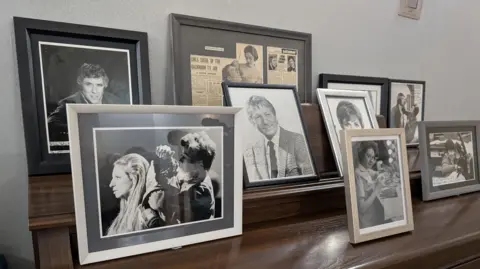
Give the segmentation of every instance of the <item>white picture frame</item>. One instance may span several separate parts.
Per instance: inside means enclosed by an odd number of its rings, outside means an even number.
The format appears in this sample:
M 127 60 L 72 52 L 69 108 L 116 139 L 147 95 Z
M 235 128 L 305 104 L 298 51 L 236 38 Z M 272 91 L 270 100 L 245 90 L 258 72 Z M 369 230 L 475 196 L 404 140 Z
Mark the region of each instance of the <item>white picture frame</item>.
M 413 231 L 414 227 L 412 205 L 408 164 L 405 134 L 404 129 L 398 128 L 385 128 L 380 129 L 346 130 L 342 132 L 342 145 L 343 161 L 345 169 L 344 177 L 347 211 L 348 226 L 350 242 L 354 244 L 359 243 L 406 232 Z M 388 140 L 397 145 L 394 150 L 388 149 L 389 156 L 396 156 L 394 157 L 386 158 L 393 161 L 386 167 L 392 168 L 391 164 L 394 163 L 396 173 L 398 173 L 399 181 L 395 188 L 395 198 L 382 198 L 381 194 L 376 195 L 375 200 L 378 200 L 383 211 L 380 221 L 378 219 L 378 210 L 360 212 L 358 195 L 366 190 L 360 191 L 358 186 L 362 185 L 357 180 L 367 173 L 360 169 L 357 175 L 357 170 L 360 162 L 357 157 L 360 155 L 361 149 L 354 148 L 354 143 L 364 142 L 371 143 L 380 143 Z M 369 184 L 377 184 L 382 179 L 372 177 L 372 173 L 380 174 L 379 172 L 383 170 L 377 168 L 375 172 L 369 172 L 372 180 Z M 393 171 L 389 174 L 392 178 L 383 177 L 388 180 L 393 180 Z M 391 216 L 397 216 L 397 218 L 387 219 Z M 398 205 L 399 198 L 402 204 Z M 366 218 L 361 218 L 361 214 Z M 370 197 L 364 199 L 367 201 Z
M 71 142 L 71 152 L 72 174 L 77 234 L 79 257 L 79 261 L 81 265 L 163 250 L 176 248 L 197 243 L 235 236 L 242 235 L 243 182 L 242 143 L 239 126 L 245 123 L 242 109 L 237 107 L 204 107 L 182 106 L 138 105 L 97 105 L 69 104 L 67 108 L 68 126 Z M 91 251 L 88 242 L 89 235 L 87 228 L 86 201 L 91 198 L 85 196 L 83 168 L 81 151 L 90 145 L 81 145 L 79 119 L 80 114 L 93 114 L 103 115 L 116 113 L 129 114 L 133 117 L 137 114 L 163 114 L 186 115 L 232 115 L 234 119 L 233 133 L 234 137 L 233 152 L 233 196 L 231 202 L 233 209 L 233 219 L 231 227 L 196 234 L 192 234 L 168 239 L 140 244 L 130 244 L 126 246 L 98 251 Z M 139 234 L 144 237 L 139 241 L 145 241 L 145 234 Z M 159 234 L 163 231 L 152 231 Z
M 366 118 L 368 121 L 368 127 L 365 127 L 365 123 L 363 128 L 370 128 L 377 129 L 379 128 L 374 109 L 373 109 L 368 92 L 364 91 L 329 89 L 318 88 L 317 93 L 318 101 L 322 111 L 322 115 L 327 129 L 328 135 L 336 161 L 337 166 L 341 176 L 344 174 L 343 171 L 342 154 L 340 145 L 341 141 L 339 129 L 339 123 L 335 116 L 337 116 L 336 111 L 334 112 L 329 102 L 329 98 L 342 99 L 360 99 L 362 104 L 362 108 L 360 108 L 362 118 Z

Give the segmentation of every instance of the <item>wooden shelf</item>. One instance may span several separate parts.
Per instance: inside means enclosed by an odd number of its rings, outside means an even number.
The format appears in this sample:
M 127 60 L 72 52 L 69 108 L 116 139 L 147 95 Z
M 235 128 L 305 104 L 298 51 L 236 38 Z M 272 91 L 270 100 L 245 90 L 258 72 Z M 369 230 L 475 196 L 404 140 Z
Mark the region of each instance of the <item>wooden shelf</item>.
M 171 269 L 202 268 L 233 268 L 237 269 L 268 268 L 282 269 L 333 268 L 423 268 L 437 268 L 447 265 L 454 266 L 460 260 L 472 260 L 479 257 L 480 233 L 480 215 L 477 210 L 480 206 L 480 194 L 472 194 L 425 203 L 415 200 L 414 207 L 415 230 L 411 233 L 403 234 L 354 246 L 349 241 L 345 214 L 320 215 L 256 224 L 245 230 L 244 234 L 238 237 L 195 245 L 185 247 L 181 249 L 165 251 L 85 266 L 77 266 L 76 268 L 88 269 L 167 268 Z

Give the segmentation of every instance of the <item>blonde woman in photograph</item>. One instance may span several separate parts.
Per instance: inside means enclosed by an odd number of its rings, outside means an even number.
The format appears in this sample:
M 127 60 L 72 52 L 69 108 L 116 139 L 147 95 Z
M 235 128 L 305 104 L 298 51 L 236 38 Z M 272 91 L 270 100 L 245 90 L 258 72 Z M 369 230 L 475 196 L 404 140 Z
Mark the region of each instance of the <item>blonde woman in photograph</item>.
M 117 199 L 119 199 L 120 205 L 120 211 L 108 229 L 107 235 L 113 235 L 137 231 L 147 228 L 148 227 L 143 219 L 142 214 L 144 209 L 141 205 L 143 196 L 146 190 L 146 183 L 147 173 L 149 170 L 149 162 L 142 156 L 136 153 L 132 153 L 123 156 L 114 163 L 114 167 L 112 173 L 112 179 L 109 185 Z

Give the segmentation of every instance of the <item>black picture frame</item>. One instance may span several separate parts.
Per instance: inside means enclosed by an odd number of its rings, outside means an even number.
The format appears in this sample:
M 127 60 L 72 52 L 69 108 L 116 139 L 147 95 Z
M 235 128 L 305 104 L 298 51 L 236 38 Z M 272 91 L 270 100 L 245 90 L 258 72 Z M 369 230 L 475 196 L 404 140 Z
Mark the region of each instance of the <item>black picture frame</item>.
M 195 27 L 201 29 L 206 29 L 216 31 L 220 34 L 230 32 L 235 33 L 237 40 L 233 41 L 234 45 L 237 42 L 249 43 L 248 36 L 255 36 L 257 40 L 262 40 L 262 46 L 265 53 L 267 46 L 280 46 L 279 40 L 285 40 L 304 43 L 302 47 L 304 56 L 302 60 L 302 65 L 303 74 L 298 74 L 298 85 L 301 81 L 304 86 L 300 88 L 298 93 L 300 102 L 305 103 L 311 102 L 312 98 L 312 35 L 308 33 L 277 29 L 240 23 L 176 14 L 171 14 L 172 38 L 172 44 L 174 68 L 174 80 L 175 84 L 174 103 L 178 105 L 192 105 L 191 73 L 190 68 L 190 62 L 185 63 L 183 56 L 187 54 L 191 55 L 189 51 L 184 51 L 182 46 L 192 43 L 182 39 L 182 31 L 187 27 Z M 212 52 L 211 56 L 222 57 L 220 53 Z M 274 41 L 278 43 L 269 43 L 265 40 Z M 267 54 L 263 53 L 265 59 Z M 200 35 L 191 35 L 197 37 Z M 266 79 L 264 75 L 264 83 Z M 298 63 L 301 60 L 297 59 Z
M 331 83 L 359 84 L 381 86 L 380 110 L 380 114 L 386 118 L 388 118 L 389 104 L 389 79 L 382 77 L 360 76 L 349 75 L 333 74 L 323 73 L 319 75 L 319 88 L 328 88 L 328 84 Z
M 311 148 L 305 123 L 303 117 L 301 107 L 295 86 L 285 85 L 263 84 L 242 83 L 230 82 L 222 82 L 222 89 L 224 96 L 224 102 L 225 106 L 232 106 L 231 97 L 229 91 L 232 88 L 262 89 L 269 90 L 283 90 L 292 91 L 295 98 L 295 101 L 299 115 L 307 149 L 309 154 L 313 171 L 313 176 L 297 177 L 293 177 L 288 179 L 270 180 L 250 182 L 245 162 L 243 158 L 244 182 L 244 187 L 248 189 L 249 188 L 267 186 L 275 185 L 292 184 L 302 182 L 317 181 L 320 179 L 316 168 L 315 161 L 311 153 Z
M 15 34 L 18 68 L 21 96 L 24 127 L 28 165 L 28 172 L 30 176 L 54 174 L 71 173 L 69 153 L 55 154 L 49 154 L 47 141 L 45 137 L 46 127 L 41 125 L 46 122 L 46 117 L 39 112 L 44 109 L 43 96 L 43 84 L 39 69 L 35 69 L 35 63 L 39 61 L 40 55 L 36 46 L 43 38 L 48 39 L 62 40 L 58 43 L 70 44 L 64 40 L 72 42 L 77 41 L 83 45 L 93 43 L 97 45 L 102 44 L 122 46 L 127 46 L 132 49 L 130 54 L 129 66 L 131 73 L 130 84 L 135 85 L 138 89 L 131 88 L 131 104 L 151 104 L 150 80 L 148 50 L 148 33 L 67 23 L 26 18 L 13 17 Z
M 423 90 L 422 93 L 422 100 L 421 107 L 422 105 L 421 114 L 421 118 L 419 122 L 424 121 L 425 111 L 425 99 L 426 85 L 426 81 L 413 80 L 397 79 L 389 79 L 389 83 L 388 104 L 388 111 L 387 124 L 388 128 L 395 128 L 393 125 L 391 118 L 391 112 L 390 112 L 392 105 L 391 103 L 392 99 L 392 83 L 393 83 L 416 84 L 421 85 Z M 407 147 L 418 147 L 419 143 L 420 142 L 412 143 L 408 143 L 408 140 L 407 142 Z M 417 126 L 417 130 L 419 128 L 418 124 Z

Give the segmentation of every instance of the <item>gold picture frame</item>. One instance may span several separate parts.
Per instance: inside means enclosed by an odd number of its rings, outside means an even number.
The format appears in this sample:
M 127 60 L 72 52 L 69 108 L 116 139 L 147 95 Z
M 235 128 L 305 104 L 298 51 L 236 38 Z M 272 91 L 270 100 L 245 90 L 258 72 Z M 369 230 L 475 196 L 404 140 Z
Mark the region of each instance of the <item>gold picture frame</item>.
M 390 129 L 366 129 L 346 130 L 341 132 L 342 140 L 341 146 L 342 150 L 346 199 L 349 235 L 351 243 L 355 244 L 414 230 L 410 185 L 405 133 L 404 129 L 394 128 Z M 378 166 L 373 167 L 374 163 Z

